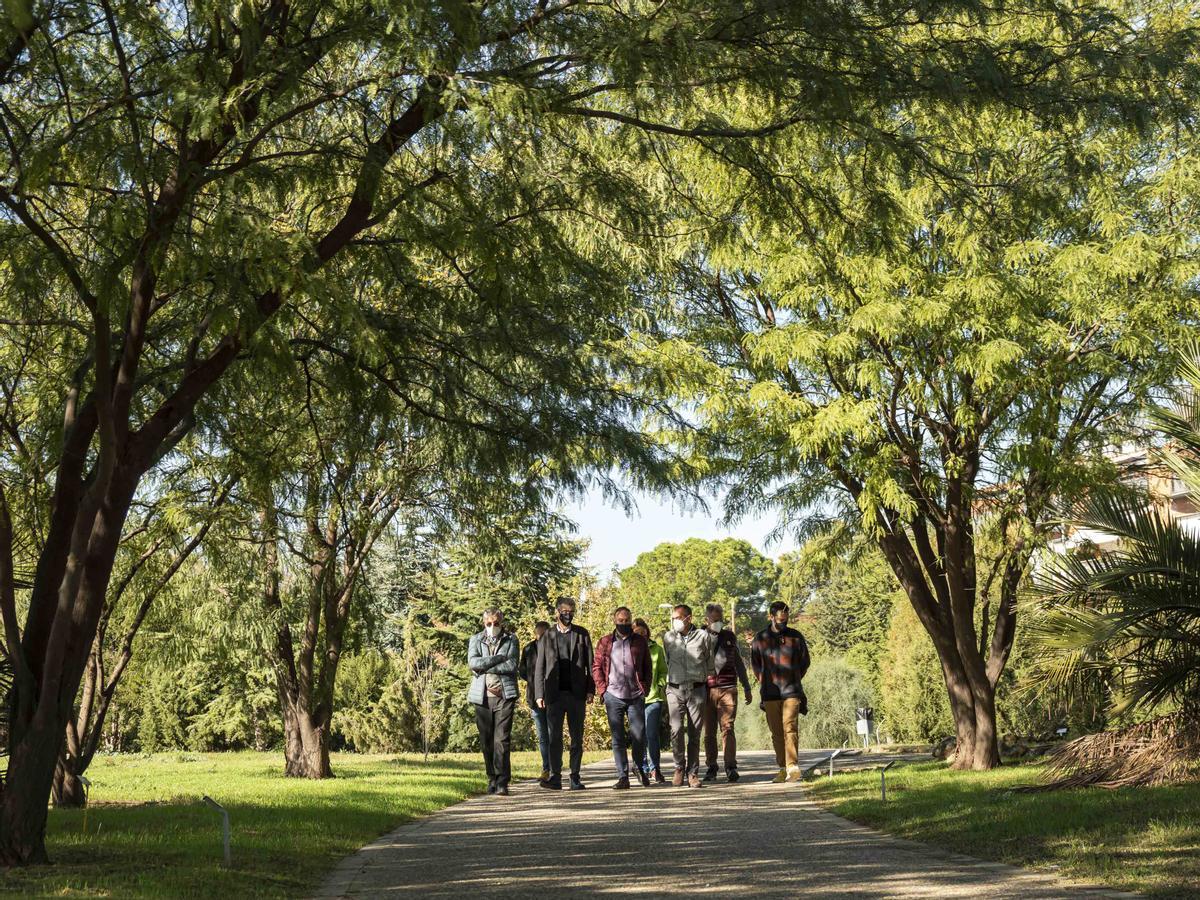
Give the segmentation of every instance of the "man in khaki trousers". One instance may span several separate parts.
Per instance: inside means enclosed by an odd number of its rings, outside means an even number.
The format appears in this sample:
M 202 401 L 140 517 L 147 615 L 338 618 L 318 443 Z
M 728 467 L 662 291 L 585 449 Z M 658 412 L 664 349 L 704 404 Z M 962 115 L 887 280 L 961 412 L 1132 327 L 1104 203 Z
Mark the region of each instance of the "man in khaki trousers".
M 752 668 L 761 688 L 762 705 L 770 728 L 779 771 L 774 779 L 775 783 L 799 780 L 801 774 L 797 761 L 798 745 L 797 716 L 807 713 L 807 701 L 801 684 L 810 664 L 810 655 L 805 639 L 799 631 L 788 627 L 789 610 L 786 603 L 777 600 L 769 607 L 769 625 L 755 637 L 751 655 Z

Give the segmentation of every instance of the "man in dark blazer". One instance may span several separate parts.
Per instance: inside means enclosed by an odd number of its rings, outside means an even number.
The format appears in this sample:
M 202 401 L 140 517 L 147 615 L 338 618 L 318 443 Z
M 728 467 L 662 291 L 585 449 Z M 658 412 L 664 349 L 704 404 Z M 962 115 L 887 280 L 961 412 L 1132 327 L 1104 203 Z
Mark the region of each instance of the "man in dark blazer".
M 583 749 L 583 736 L 586 707 L 596 693 L 592 674 L 593 650 L 589 633 L 586 629 L 572 623 L 576 604 L 572 599 L 564 598 L 557 603 L 556 621 L 539 640 L 532 688 L 537 707 L 547 710 L 550 738 L 550 772 L 548 778 L 540 782 L 542 788 L 561 791 L 564 719 L 570 734 L 570 790 L 582 790 L 584 786 L 580 778 Z

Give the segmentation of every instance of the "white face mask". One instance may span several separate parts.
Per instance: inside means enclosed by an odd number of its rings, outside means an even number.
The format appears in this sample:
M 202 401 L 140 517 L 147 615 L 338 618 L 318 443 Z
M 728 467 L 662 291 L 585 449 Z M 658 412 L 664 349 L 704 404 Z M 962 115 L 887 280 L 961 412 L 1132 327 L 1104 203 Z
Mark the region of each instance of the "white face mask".
M 493 639 L 497 638 L 501 633 L 501 626 L 497 624 L 485 626 L 485 632 L 488 638 Z
M 709 629 L 714 633 L 720 633 L 724 626 L 724 624 L 722 621 L 718 620 L 713 622 L 709 624 Z
M 683 632 L 686 626 L 684 619 L 674 618 L 671 623 L 672 627 L 675 632 Z

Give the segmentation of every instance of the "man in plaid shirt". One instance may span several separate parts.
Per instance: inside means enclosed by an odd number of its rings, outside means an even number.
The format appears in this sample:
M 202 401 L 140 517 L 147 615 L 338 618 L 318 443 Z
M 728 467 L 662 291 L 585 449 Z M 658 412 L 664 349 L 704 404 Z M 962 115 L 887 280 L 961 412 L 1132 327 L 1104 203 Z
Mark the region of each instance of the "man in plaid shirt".
M 755 636 L 751 654 L 752 668 L 761 688 L 762 705 L 770 728 L 779 771 L 773 782 L 799 781 L 801 774 L 797 761 L 798 749 L 797 717 L 807 713 L 807 701 L 801 683 L 811 663 L 806 641 L 799 631 L 788 627 L 789 611 L 787 604 L 778 600 L 769 607 L 769 626 Z

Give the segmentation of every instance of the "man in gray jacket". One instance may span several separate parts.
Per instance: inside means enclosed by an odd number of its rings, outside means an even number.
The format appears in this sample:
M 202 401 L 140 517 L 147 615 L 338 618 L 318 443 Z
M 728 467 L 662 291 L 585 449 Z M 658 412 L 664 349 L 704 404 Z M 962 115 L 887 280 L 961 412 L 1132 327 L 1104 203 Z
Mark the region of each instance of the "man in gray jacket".
M 483 614 L 483 630 L 470 638 L 468 648 L 468 665 L 473 677 L 468 692 L 468 699 L 473 705 L 489 782 L 488 794 L 509 795 L 511 730 L 518 691 L 516 681 L 519 657 L 519 646 L 516 636 L 504 630 L 502 612 L 492 607 Z
M 699 772 L 700 741 L 699 736 L 704 713 L 707 679 L 716 673 L 713 637 L 707 629 L 697 629 L 692 622 L 692 609 L 684 604 L 673 607 L 671 629 L 664 635 L 663 646 L 667 661 L 667 697 L 675 770 L 672 782 L 678 788 L 686 780 L 691 787 L 701 787 Z M 685 753 L 685 728 L 686 732 L 686 758 Z

